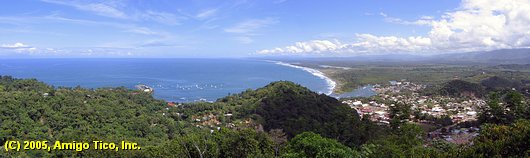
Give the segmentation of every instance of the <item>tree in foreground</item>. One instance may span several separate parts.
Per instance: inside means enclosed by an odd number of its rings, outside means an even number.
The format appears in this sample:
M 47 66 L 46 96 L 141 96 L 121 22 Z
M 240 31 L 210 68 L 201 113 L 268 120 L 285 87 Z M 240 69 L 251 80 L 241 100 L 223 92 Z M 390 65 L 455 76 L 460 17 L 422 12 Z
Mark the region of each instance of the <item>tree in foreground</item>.
M 346 146 L 333 139 L 325 138 L 317 134 L 310 132 L 304 132 L 294 137 L 289 143 L 286 148 L 286 152 L 281 156 L 290 158 L 309 157 L 342 157 L 340 158 L 349 157 L 358 157 L 358 153 Z
M 487 124 L 483 125 L 479 136 L 473 141 L 474 145 L 469 148 L 463 155 L 465 157 L 530 157 L 530 120 L 518 120 L 510 125 L 503 125 Z

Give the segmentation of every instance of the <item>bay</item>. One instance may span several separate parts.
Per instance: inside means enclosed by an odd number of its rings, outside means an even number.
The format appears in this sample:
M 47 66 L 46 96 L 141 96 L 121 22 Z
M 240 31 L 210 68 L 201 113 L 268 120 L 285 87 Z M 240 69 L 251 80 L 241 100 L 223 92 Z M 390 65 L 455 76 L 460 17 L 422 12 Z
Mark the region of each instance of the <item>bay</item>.
M 80 86 L 86 88 L 117 87 L 122 86 L 132 89 L 139 84 L 144 84 L 154 88 L 154 98 L 177 102 L 212 101 L 230 94 L 239 93 L 244 90 L 262 87 L 271 82 L 283 80 L 295 82 L 316 92 L 325 93 L 329 90 L 329 85 L 325 80 L 303 70 L 260 60 L 246 59 L 0 59 L 0 75 L 8 75 L 18 78 L 34 78 L 57 87 L 61 86 L 70 87 Z

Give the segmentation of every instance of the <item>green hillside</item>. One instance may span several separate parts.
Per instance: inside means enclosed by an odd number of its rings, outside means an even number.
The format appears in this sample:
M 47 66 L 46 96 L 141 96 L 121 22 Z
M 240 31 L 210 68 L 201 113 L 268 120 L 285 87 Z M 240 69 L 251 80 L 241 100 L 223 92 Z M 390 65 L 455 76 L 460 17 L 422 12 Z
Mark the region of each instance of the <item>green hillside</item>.
M 283 129 L 289 138 L 306 131 L 310 131 L 332 138 L 336 138 L 342 142 L 349 144 L 354 143 L 359 144 L 360 131 L 355 127 L 359 127 L 359 117 L 356 111 L 352 109 L 348 106 L 331 97 L 313 92 L 306 88 L 291 82 L 284 81 L 274 82 L 264 87 L 253 91 L 250 90 L 237 95 L 230 96 L 220 100 L 220 102 L 224 102 L 230 104 L 242 104 L 240 112 L 244 114 L 238 117 L 247 117 L 254 118 L 263 126 L 265 131 L 276 129 Z

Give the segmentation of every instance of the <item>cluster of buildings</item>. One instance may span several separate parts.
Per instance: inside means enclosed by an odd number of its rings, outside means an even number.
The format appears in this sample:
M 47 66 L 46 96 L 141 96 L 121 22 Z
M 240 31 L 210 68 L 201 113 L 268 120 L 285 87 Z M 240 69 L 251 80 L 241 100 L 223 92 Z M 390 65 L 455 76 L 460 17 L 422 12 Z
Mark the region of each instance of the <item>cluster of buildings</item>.
M 470 142 L 472 138 L 478 135 L 479 128 L 475 127 L 467 127 L 463 128 L 456 126 L 457 123 L 476 120 L 478 116 L 478 112 L 482 107 L 486 105 L 485 101 L 479 98 L 467 97 L 458 98 L 434 95 L 430 96 L 421 95 L 419 92 L 427 87 L 425 85 L 406 82 L 391 81 L 389 85 L 385 86 L 379 85 L 375 85 L 373 89 L 378 94 L 369 98 L 358 98 L 345 100 L 341 101 L 357 111 L 361 117 L 370 117 L 370 120 L 384 124 L 389 124 L 390 120 L 390 112 L 391 107 L 398 103 L 409 105 L 411 109 L 411 113 L 409 121 L 426 125 L 439 126 L 436 130 L 431 131 L 427 134 L 429 139 L 440 139 L 457 144 L 466 144 Z M 451 125 L 440 126 L 431 120 L 424 120 L 428 117 L 433 118 L 449 117 L 453 121 Z M 424 117 L 418 117 L 419 115 Z
M 406 82 L 390 81 L 390 85 L 386 86 L 379 85 L 375 85 L 373 90 L 379 94 L 367 99 L 363 98 L 344 100 L 343 103 L 347 104 L 358 112 L 360 116 L 368 115 L 372 121 L 388 124 L 389 123 L 390 107 L 395 106 L 394 103 L 402 103 L 410 106 L 413 112 L 426 116 L 438 117 L 449 116 L 454 123 L 462 122 L 477 119 L 477 111 L 486 104 L 484 100 L 477 98 L 471 98 L 467 97 L 463 98 L 455 98 L 444 96 L 430 96 L 420 95 L 418 91 L 425 89 L 425 85 Z M 421 120 L 411 113 L 412 120 L 425 122 L 425 120 Z
M 389 110 L 390 110 L 389 106 L 394 106 L 394 104 L 386 105 L 388 104 L 383 103 L 379 103 L 375 101 L 364 102 L 361 100 L 352 99 L 354 100 L 345 100 L 341 102 L 344 103 L 348 105 L 352 108 L 355 109 L 360 116 L 363 117 L 367 115 L 370 116 L 372 121 L 376 121 L 382 123 L 389 124 L 390 117 L 389 114 Z
M 399 81 L 389 81 L 390 85 L 388 86 L 375 85 L 373 90 L 379 93 L 399 93 L 405 91 L 411 91 L 416 92 L 426 88 L 426 85 L 411 83 L 413 82 Z

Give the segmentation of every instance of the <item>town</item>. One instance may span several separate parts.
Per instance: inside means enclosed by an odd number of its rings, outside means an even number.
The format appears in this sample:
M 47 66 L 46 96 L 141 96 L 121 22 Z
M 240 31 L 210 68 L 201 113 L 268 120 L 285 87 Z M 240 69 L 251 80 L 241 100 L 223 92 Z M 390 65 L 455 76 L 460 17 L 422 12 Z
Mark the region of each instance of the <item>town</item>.
M 396 106 L 395 103 L 404 104 L 410 106 L 410 115 L 407 121 L 430 127 L 428 136 L 430 139 L 441 138 L 454 143 L 461 144 L 468 143 L 471 138 L 477 135 L 478 128 L 474 127 L 464 127 L 455 126 L 459 123 L 477 121 L 477 112 L 487 104 L 484 100 L 476 97 L 460 97 L 460 98 L 436 95 L 428 96 L 420 93 L 428 86 L 411 82 L 401 81 L 392 81 L 387 85 L 374 85 L 373 90 L 377 92 L 377 95 L 367 98 L 359 98 L 343 99 L 342 102 L 348 105 L 352 108 L 356 110 L 361 117 L 369 117 L 370 120 L 383 124 L 390 124 L 390 118 L 391 107 Z

